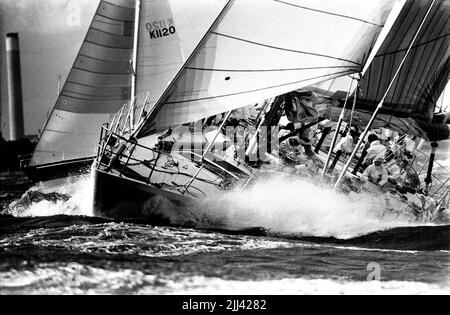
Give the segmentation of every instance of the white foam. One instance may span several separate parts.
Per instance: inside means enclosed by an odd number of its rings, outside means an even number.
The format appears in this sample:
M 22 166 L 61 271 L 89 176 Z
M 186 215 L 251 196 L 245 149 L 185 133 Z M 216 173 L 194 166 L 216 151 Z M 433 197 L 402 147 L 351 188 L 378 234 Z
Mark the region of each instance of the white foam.
M 384 198 L 374 198 L 369 195 L 359 195 L 354 198 L 341 194 L 334 193 L 330 189 L 317 186 L 295 177 L 282 177 L 278 176 L 267 180 L 260 181 L 250 188 L 244 191 L 235 191 L 223 194 L 207 204 L 215 219 L 224 222 L 229 229 L 239 229 L 251 227 L 263 227 L 276 232 L 300 234 L 312 236 L 321 236 L 326 237 L 331 236 L 345 239 L 367 234 L 375 231 L 398 227 L 413 226 L 406 218 L 381 217 L 380 214 L 384 208 Z
M 35 202 L 25 207 L 20 204 L 20 201 L 10 204 L 9 214 L 18 217 L 42 217 L 60 215 L 87 216 L 93 216 L 93 179 L 91 175 L 86 175 L 63 179 L 59 181 L 41 183 L 38 184 L 29 190 L 38 191 L 45 194 L 56 193 L 70 197 L 67 201 L 59 200 L 55 202 L 46 200 Z

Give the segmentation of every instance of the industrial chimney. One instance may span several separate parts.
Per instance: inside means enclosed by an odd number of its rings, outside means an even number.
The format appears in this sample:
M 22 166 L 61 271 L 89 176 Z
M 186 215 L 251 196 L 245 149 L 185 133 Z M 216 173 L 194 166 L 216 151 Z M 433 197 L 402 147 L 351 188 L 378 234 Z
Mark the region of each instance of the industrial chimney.
M 21 69 L 20 61 L 19 38 L 18 33 L 10 33 L 6 35 L 6 52 L 8 89 L 9 97 L 9 112 L 10 140 L 15 141 L 24 138 L 24 126 L 23 103 L 22 92 Z

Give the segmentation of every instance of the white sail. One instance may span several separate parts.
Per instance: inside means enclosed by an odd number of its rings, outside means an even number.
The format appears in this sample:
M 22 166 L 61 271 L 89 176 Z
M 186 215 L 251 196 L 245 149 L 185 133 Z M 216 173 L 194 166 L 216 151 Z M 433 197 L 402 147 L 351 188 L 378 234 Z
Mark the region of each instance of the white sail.
M 136 96 L 141 99 L 149 92 L 149 98 L 146 105 L 149 109 L 156 103 L 185 62 L 208 29 L 224 5 L 226 0 L 141 0 L 139 24 L 139 29 L 137 59 Z
M 365 1 L 351 0 L 340 1 L 328 0 L 321 1 L 300 0 L 231 0 L 195 52 L 184 66 L 177 78 L 163 96 L 141 130 L 139 137 L 171 127 L 244 106 L 258 100 L 280 95 L 293 90 L 337 77 L 361 71 L 367 57 L 395 2 L 391 0 Z
M 139 36 L 137 58 L 137 62 L 136 95 L 141 95 L 149 92 L 151 97 L 150 101 L 161 94 L 161 89 L 163 92 L 167 85 L 184 62 L 183 50 L 180 39 L 169 2 L 168 0 L 156 1 L 142 0 L 141 3 L 139 25 Z
M 109 121 L 112 114 L 116 112 L 130 98 L 131 88 L 131 80 L 130 61 L 133 49 L 133 35 L 135 8 L 135 0 L 101 0 L 90 27 L 72 68 L 49 118 L 39 140 L 30 165 L 39 165 L 85 158 L 94 156 L 96 152 L 96 145 L 99 139 L 100 128 L 101 124 Z

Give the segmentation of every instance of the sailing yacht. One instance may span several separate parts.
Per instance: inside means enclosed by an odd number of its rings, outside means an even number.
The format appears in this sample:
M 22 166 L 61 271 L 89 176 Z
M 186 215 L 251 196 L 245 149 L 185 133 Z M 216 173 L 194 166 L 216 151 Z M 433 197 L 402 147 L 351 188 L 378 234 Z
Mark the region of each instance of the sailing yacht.
M 65 177 L 73 172 L 77 173 L 84 168 L 89 169 L 96 154 L 95 148 L 99 133 L 99 126 L 110 120 L 112 115 L 117 112 L 126 101 L 130 99 L 132 76 L 130 64 L 133 54 L 135 8 L 135 1 L 102 1 L 98 8 L 65 83 L 46 122 L 31 159 L 25 163 L 24 170 L 28 176 L 37 181 Z
M 185 5 L 187 1 L 141 1 L 137 8 L 137 35 L 134 82 L 136 94 L 102 129 L 97 157 L 93 169 L 95 184 L 94 210 L 97 215 L 126 218 L 145 218 L 154 221 L 167 220 L 171 212 L 193 206 L 200 200 L 214 196 L 232 188 L 240 187 L 244 189 L 256 176 L 244 160 L 217 157 L 216 147 L 227 146 L 220 131 L 234 110 L 265 99 L 265 105 L 281 105 L 282 95 L 306 87 L 361 72 L 371 57 L 371 53 L 394 7 L 403 7 L 404 1 L 382 0 L 366 2 L 348 0 L 338 5 L 335 1 L 275 0 L 230 0 L 225 3 L 186 59 L 179 60 L 176 38 L 184 17 L 153 17 L 154 12 L 161 12 L 156 7 L 176 11 L 177 7 Z M 190 124 L 221 113 L 227 113 L 217 131 L 212 137 L 195 136 L 195 129 Z M 189 12 L 185 12 L 184 19 L 189 19 Z M 190 8 L 199 9 L 194 3 Z M 179 44 L 184 41 L 181 36 Z

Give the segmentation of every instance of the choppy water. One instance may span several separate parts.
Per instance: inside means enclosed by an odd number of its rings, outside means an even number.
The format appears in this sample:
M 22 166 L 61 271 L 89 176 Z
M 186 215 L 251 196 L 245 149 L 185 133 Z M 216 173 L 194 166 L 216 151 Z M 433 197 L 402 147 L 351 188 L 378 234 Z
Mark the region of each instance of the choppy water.
M 373 215 L 373 205 L 346 200 L 307 184 L 288 182 L 278 179 L 259 184 L 245 193 L 236 192 L 221 196 L 208 222 L 218 221 L 227 231 L 209 229 L 201 219 L 197 228 L 155 227 L 142 222 L 116 222 L 92 217 L 90 207 L 90 179 L 86 178 L 78 181 L 64 183 L 56 187 L 35 186 L 31 191 L 38 191 L 9 206 L 8 214 L 0 217 L 0 294 L 289 294 L 446 294 L 450 293 L 450 226 L 418 226 L 402 220 L 386 220 Z M 199 214 L 187 214 L 190 220 L 204 218 L 206 209 L 199 209 Z M 366 281 L 376 277 L 381 276 L 381 281 Z M 175 216 L 174 223 L 178 224 L 181 219 Z

